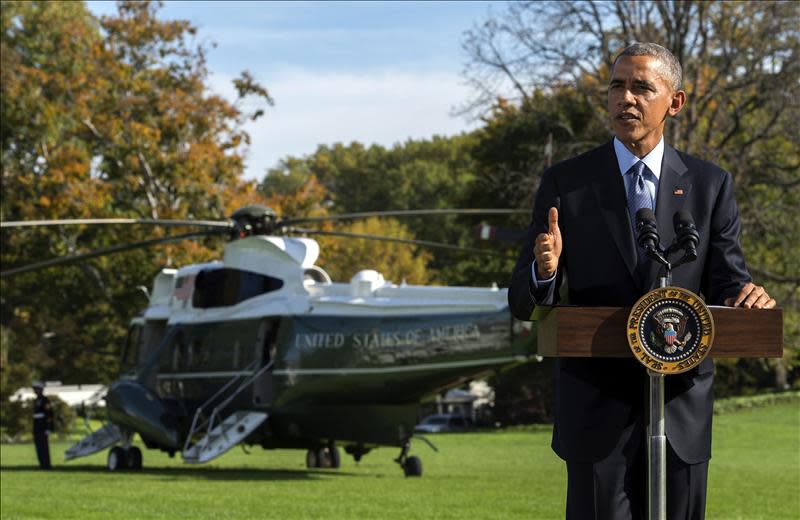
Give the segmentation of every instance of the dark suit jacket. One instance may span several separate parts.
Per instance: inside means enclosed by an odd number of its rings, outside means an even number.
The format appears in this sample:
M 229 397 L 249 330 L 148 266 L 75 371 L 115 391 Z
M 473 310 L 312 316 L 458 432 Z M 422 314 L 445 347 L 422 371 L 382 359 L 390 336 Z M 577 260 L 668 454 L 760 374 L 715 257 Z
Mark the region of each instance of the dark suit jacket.
M 569 304 L 589 306 L 631 306 L 643 294 L 658 285 L 659 267 L 651 262 L 649 268 L 637 270 L 637 256 L 624 187 L 612 141 L 584 154 L 551 167 L 543 174 L 526 240 L 513 273 L 509 291 L 509 303 L 515 318 L 529 320 L 536 301 L 543 304 L 558 303 L 558 286 L 567 275 Z M 673 273 L 673 284 L 703 295 L 707 304 L 722 304 L 727 297 L 734 296 L 749 279 L 739 241 L 740 225 L 730 175 L 716 166 L 665 146 L 655 213 L 662 244 L 671 245 L 674 235 L 672 216 L 682 208 L 691 212 L 700 235 L 697 261 L 678 267 Z M 605 458 L 618 443 L 625 441 L 646 414 L 647 377 L 645 368 L 635 360 L 565 358 L 557 360 L 555 416 L 553 448 L 564 461 L 593 462 Z M 713 361 L 708 359 L 687 373 L 665 377 L 667 439 L 680 458 L 690 464 L 710 459 L 711 439 Z M 563 247 L 557 279 L 548 292 L 532 294 L 531 269 L 535 236 L 548 230 L 548 209 L 556 204 L 560 200 L 559 218 Z

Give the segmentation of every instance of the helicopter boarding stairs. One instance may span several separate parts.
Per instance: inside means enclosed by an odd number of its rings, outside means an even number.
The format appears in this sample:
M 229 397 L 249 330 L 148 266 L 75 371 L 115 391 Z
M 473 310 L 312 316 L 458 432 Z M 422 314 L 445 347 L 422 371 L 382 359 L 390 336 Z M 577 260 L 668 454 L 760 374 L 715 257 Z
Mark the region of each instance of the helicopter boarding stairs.
M 182 457 L 186 463 L 197 464 L 208 462 L 222 455 L 241 442 L 268 418 L 268 414 L 264 412 L 241 410 L 236 411 L 219 421 L 220 414 L 238 395 L 253 384 L 259 377 L 273 366 L 272 360 L 254 373 L 257 361 L 253 361 L 244 372 L 251 372 L 249 376 L 236 375 L 205 403 L 197 409 L 182 452 Z M 205 411 L 213 406 L 213 410 L 207 419 L 201 419 Z
M 91 408 L 97 406 L 105 397 L 109 387 L 103 386 L 87 399 L 80 404 L 84 411 L 83 417 L 86 428 L 91 433 L 66 450 L 65 455 L 66 461 L 96 453 L 123 440 L 123 436 L 121 430 L 114 424 L 109 422 L 97 430 L 92 431 L 89 420 L 89 416 L 85 412 L 87 407 Z

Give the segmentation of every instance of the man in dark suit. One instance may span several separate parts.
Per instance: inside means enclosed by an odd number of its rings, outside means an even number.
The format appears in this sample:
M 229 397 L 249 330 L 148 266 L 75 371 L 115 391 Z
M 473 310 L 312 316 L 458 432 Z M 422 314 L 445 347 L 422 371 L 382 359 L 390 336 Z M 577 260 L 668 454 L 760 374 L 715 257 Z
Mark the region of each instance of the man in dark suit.
M 730 175 L 715 165 L 680 152 L 663 143 L 664 122 L 679 113 L 687 98 L 681 87 L 681 66 L 670 52 L 657 44 L 639 43 L 626 48 L 615 60 L 608 92 L 608 108 L 615 137 L 613 141 L 550 168 L 543 174 L 526 240 L 512 276 L 508 297 L 512 312 L 518 319 L 529 320 L 535 305 L 559 303 L 560 294 L 567 294 L 569 304 L 586 305 L 629 306 L 656 285 L 660 267 L 642 255 L 635 244 L 632 216 L 644 206 L 655 211 L 662 244 L 673 241 L 672 214 L 682 209 L 692 213 L 700 236 L 697 260 L 675 270 L 672 283 L 702 295 L 707 303 L 754 308 L 774 308 L 775 304 L 762 287 L 754 285 L 747 271 L 739 240 L 740 224 Z M 632 359 L 590 359 L 566 358 L 557 360 L 554 434 L 551 447 L 568 465 L 567 519 L 640 519 L 647 512 L 646 463 L 646 400 L 648 381 L 645 368 Z M 667 443 L 667 512 L 670 519 L 703 519 L 711 439 L 713 362 L 708 358 L 693 370 L 665 378 L 665 412 Z

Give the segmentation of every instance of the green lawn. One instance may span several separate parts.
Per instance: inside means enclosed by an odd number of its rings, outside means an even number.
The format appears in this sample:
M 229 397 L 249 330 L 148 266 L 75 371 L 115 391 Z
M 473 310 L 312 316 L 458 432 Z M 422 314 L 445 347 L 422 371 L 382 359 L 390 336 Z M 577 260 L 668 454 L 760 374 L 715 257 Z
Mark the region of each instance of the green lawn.
M 109 473 L 104 469 L 105 453 L 66 464 L 60 462 L 66 443 L 51 446 L 58 466 L 51 473 L 36 470 L 33 445 L 3 445 L 0 449 L 0 515 L 5 518 L 356 518 L 362 519 L 383 518 L 562 518 L 565 487 L 565 467 L 549 449 L 550 429 L 545 427 L 519 431 L 429 436 L 441 450 L 436 454 L 418 440 L 412 451 L 423 459 L 423 478 L 405 478 L 393 460 L 398 450 L 382 448 L 367 455 L 359 465 L 345 457 L 340 470 L 306 470 L 303 451 L 265 451 L 254 448 L 250 456 L 237 449 L 209 465 L 194 468 L 160 453 L 145 451 L 145 469 L 136 473 Z M 714 420 L 714 457 L 711 463 L 707 518 L 724 520 L 745 519 L 795 519 L 800 517 L 800 407 L 793 403 L 717 416 Z

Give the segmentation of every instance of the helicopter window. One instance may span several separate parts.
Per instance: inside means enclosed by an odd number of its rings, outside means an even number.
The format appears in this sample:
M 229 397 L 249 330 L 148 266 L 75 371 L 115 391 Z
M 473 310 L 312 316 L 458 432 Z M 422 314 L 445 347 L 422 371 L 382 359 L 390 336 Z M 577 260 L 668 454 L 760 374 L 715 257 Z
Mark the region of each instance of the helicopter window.
M 195 339 L 192 344 L 192 347 L 190 351 L 192 354 L 192 360 L 188 366 L 197 368 L 201 370 L 209 364 L 210 358 L 210 350 L 206 344 L 200 339 Z
M 142 333 L 142 326 L 138 324 L 132 325 L 129 331 L 124 351 L 122 357 L 122 366 L 125 370 L 134 368 L 137 364 L 139 360 L 140 341 Z
M 166 333 L 166 320 L 153 320 L 146 322 L 141 333 L 140 349 L 141 349 L 140 359 L 147 359 L 160 344 Z
M 273 277 L 236 269 L 223 268 L 219 269 L 201 271 L 197 276 L 195 283 L 195 289 L 192 300 L 192 305 L 196 308 L 208 308 L 224 306 L 230 306 L 259 295 L 278 290 L 283 286 L 283 281 Z
M 185 360 L 185 368 L 190 368 L 193 366 L 194 356 L 194 348 L 196 343 L 195 342 L 188 344 L 187 352 L 187 356 Z
M 175 338 L 172 344 L 172 349 L 171 353 L 163 358 L 162 372 L 177 372 L 185 368 L 185 364 L 187 360 L 187 348 L 186 341 L 183 335 L 179 334 Z
M 176 344 L 174 349 L 173 350 L 173 357 L 171 367 L 173 371 L 177 371 L 180 360 L 180 352 L 182 345 L 183 344 Z
M 233 368 L 238 368 L 240 365 L 240 342 L 236 341 L 233 348 L 233 356 L 232 360 L 233 364 Z

